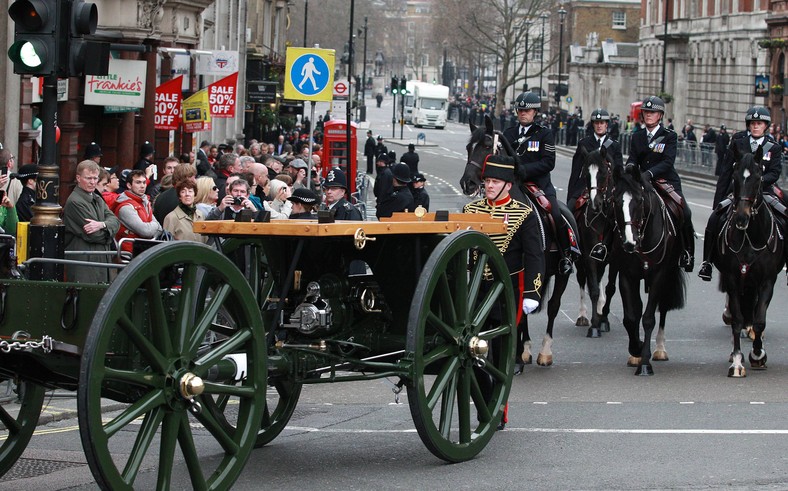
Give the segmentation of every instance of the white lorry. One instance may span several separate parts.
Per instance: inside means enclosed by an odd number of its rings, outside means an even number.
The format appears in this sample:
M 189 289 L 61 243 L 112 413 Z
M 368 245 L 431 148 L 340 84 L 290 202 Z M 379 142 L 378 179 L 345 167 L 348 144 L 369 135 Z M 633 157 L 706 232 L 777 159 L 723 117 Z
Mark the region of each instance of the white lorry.
M 449 94 L 450 90 L 448 86 L 424 83 L 415 84 L 412 118 L 414 127 L 433 126 L 439 129 L 443 129 L 446 124 L 448 113 Z
M 404 95 L 404 112 L 403 117 L 406 124 L 412 124 L 412 116 L 414 96 L 414 87 L 421 82 L 414 80 L 410 80 L 406 82 L 406 87 L 407 91 Z

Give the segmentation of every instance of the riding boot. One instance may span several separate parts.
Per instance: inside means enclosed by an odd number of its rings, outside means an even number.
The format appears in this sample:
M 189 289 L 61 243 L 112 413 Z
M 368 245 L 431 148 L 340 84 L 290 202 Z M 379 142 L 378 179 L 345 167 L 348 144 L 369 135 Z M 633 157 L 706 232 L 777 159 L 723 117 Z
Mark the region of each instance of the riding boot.
M 699 270 L 698 276 L 704 281 L 711 281 L 713 274 L 713 268 L 710 259 L 711 254 L 714 243 L 712 233 L 708 227 L 707 227 L 704 234 L 703 253 L 703 261 Z
M 682 234 L 683 250 L 680 258 L 679 265 L 687 272 L 692 272 L 694 268 L 694 230 L 691 223 L 685 223 L 682 229 Z

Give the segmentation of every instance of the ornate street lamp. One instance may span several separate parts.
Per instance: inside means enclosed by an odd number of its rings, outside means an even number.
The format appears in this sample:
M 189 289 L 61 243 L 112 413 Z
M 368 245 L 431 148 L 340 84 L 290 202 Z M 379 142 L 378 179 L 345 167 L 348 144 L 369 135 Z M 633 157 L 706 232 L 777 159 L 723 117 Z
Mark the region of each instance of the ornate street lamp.
M 567 13 L 567 12 L 562 6 L 558 11 L 559 16 L 560 20 L 559 41 L 558 78 L 558 83 L 556 87 L 555 101 L 559 108 L 559 112 L 561 107 L 560 100 L 561 95 L 560 92 L 562 77 L 563 51 L 563 39 L 564 19 Z

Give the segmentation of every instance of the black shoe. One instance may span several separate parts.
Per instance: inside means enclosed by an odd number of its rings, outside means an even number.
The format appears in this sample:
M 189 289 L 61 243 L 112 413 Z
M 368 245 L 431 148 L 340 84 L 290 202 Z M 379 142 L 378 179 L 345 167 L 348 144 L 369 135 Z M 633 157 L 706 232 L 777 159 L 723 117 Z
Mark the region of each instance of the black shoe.
M 707 261 L 703 261 L 700 267 L 698 275 L 703 281 L 711 281 L 713 273 L 713 268 L 711 263 Z
M 689 252 L 685 250 L 681 254 L 679 262 L 679 266 L 683 268 L 686 272 L 691 273 L 694 268 L 694 259 Z
M 589 254 L 591 258 L 597 261 L 603 262 L 606 258 L 608 253 L 607 248 L 603 243 L 597 243 L 592 249 Z
M 561 275 L 569 275 L 573 273 L 573 268 L 571 260 L 567 257 L 563 257 L 558 264 L 558 273 Z
M 498 432 L 499 431 L 503 431 L 505 429 L 506 423 L 501 422 L 497 427 Z

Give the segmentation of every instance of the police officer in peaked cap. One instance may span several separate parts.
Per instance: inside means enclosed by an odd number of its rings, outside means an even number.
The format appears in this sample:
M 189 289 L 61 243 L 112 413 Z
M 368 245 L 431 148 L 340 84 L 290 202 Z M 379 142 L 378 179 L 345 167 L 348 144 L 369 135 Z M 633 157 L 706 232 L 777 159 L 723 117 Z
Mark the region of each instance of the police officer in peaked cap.
M 714 212 L 710 215 L 705 232 L 703 261 L 698 274 L 704 281 L 711 281 L 713 268 L 710 262 L 710 256 L 723 220 L 725 216 L 729 205 L 720 207 L 720 203 L 733 191 L 733 167 L 736 155 L 742 155 L 755 152 L 761 146 L 763 155 L 761 162 L 763 167 L 762 182 L 762 188 L 765 193 L 771 193 L 772 189 L 781 176 L 782 164 L 782 150 L 778 142 L 768 132 L 771 121 L 771 114 L 767 108 L 760 106 L 754 106 L 749 109 L 745 116 L 746 130 L 734 134 L 721 166 L 713 204 Z
M 546 197 L 551 202 L 551 211 L 556 227 L 556 239 L 562 255 L 558 268 L 561 275 L 568 275 L 573 271 L 571 257 L 570 243 L 567 226 L 561 215 L 555 188 L 551 180 L 551 172 L 555 167 L 555 144 L 551 130 L 535 121 L 541 107 L 541 99 L 539 95 L 533 92 L 524 92 L 517 97 L 514 105 L 517 112 L 517 119 L 519 124 L 508 128 L 504 132 L 504 136 L 513 147 L 517 155 L 515 172 L 518 183 L 533 182 L 544 192 Z
M 338 168 L 332 168 L 328 173 L 325 180 L 322 185 L 324 189 L 324 201 L 320 208 L 330 210 L 333 215 L 335 220 L 363 220 L 362 216 L 359 210 L 346 199 L 347 185 L 346 177 L 343 171 Z
M 627 165 L 636 165 L 642 174 L 643 178 L 653 181 L 663 179 L 672 186 L 681 197 L 684 204 L 684 217 L 680 235 L 684 249 L 679 260 L 679 265 L 688 272 L 692 272 L 694 265 L 694 230 L 691 218 L 691 211 L 683 195 L 680 178 L 675 168 L 675 161 L 677 150 L 677 136 L 674 131 L 663 126 L 661 122 L 665 112 L 665 103 L 663 99 L 657 96 L 648 96 L 641 104 L 641 119 L 645 126 L 644 130 L 633 133 Z
M 587 155 L 597 150 L 604 153 L 605 160 L 611 164 L 611 172 L 613 166 L 623 166 L 623 158 L 620 144 L 609 136 L 608 132 L 610 117 L 608 111 L 602 108 L 597 108 L 590 114 L 590 121 L 584 137 L 578 143 L 572 162 L 572 169 L 567 188 L 567 205 L 571 211 L 575 211 L 577 199 L 582 195 L 587 186 L 586 180 L 581 177 Z M 590 254 L 594 259 L 605 261 L 607 254 L 607 248 L 602 242 L 592 246 Z

